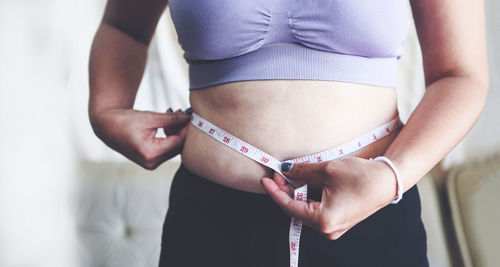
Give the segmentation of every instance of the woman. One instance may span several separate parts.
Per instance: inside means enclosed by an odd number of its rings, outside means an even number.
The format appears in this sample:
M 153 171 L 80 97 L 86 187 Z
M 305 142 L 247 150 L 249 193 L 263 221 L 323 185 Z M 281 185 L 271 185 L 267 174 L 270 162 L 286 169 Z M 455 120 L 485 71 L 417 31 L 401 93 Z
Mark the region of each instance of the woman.
M 190 110 L 162 113 L 135 111 L 132 107 L 145 65 L 147 50 L 159 18 L 167 5 L 166 0 L 109 0 L 100 26 L 94 39 L 90 60 L 90 88 L 89 115 L 95 133 L 109 146 L 150 171 L 179 152 L 183 163 L 174 177 L 163 235 L 160 266 L 283 266 L 287 265 L 318 266 L 427 266 L 425 230 L 421 221 L 417 181 L 445 156 L 466 134 L 482 112 L 489 88 L 483 8 L 483 1 L 422 0 L 410 2 L 422 50 L 426 83 L 426 93 L 406 124 L 399 124 L 395 86 L 395 65 L 400 56 L 410 16 L 403 1 L 270 1 L 169 1 L 170 10 L 185 57 L 190 65 Z M 281 210 L 305 222 L 297 258 L 289 257 L 289 217 Z M 284 179 L 310 181 L 316 201 L 294 201 Z M 376 130 L 381 130 L 373 140 L 361 143 L 362 137 Z M 154 137 L 158 127 L 164 127 L 168 137 L 164 139 Z M 342 145 L 350 142 L 359 146 L 343 154 Z M 248 149 L 263 156 L 251 159 L 245 154 Z M 335 155 L 322 162 L 322 150 Z M 403 199 L 395 205 L 387 205 L 404 193 Z M 307 155 L 317 163 L 304 163 L 303 155 Z M 390 161 L 368 160 L 383 155 Z M 292 245 L 291 254 L 297 251 Z

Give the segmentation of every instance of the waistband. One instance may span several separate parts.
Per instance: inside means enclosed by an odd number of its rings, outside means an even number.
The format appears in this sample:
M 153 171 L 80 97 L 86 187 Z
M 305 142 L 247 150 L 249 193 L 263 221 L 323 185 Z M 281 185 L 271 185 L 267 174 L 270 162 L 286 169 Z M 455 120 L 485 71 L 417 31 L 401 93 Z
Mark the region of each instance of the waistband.
M 383 58 L 371 58 L 360 56 L 329 52 L 310 48 L 297 43 L 273 43 L 246 54 L 222 60 L 196 60 L 186 59 L 189 64 L 189 73 L 190 91 L 218 84 L 246 80 L 295 80 L 326 80 L 357 83 L 396 88 L 397 80 L 397 57 Z

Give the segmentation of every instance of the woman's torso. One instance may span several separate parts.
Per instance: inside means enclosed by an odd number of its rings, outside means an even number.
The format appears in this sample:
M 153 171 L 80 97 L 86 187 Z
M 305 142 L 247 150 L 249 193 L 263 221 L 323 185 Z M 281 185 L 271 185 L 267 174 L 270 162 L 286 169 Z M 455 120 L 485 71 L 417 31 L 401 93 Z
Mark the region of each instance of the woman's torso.
M 222 84 L 190 92 L 190 101 L 193 111 L 219 127 L 280 160 L 289 159 L 324 150 L 353 139 L 374 128 L 398 116 L 396 92 L 394 88 L 330 81 L 308 80 L 253 80 Z M 211 181 L 244 191 L 264 193 L 260 183 L 260 178 L 273 176 L 274 171 L 230 149 L 194 127 L 190 124 L 181 157 L 183 165 L 191 171 Z M 383 154 L 399 131 L 398 130 L 350 155 L 367 158 Z

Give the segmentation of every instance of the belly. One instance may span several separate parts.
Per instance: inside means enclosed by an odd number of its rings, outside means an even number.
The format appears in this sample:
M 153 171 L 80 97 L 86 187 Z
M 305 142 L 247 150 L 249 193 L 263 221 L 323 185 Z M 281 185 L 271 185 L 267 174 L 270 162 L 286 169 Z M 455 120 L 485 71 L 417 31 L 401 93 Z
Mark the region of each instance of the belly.
M 217 126 L 280 160 L 295 158 L 327 149 L 351 140 L 376 127 L 398 116 L 396 92 L 394 88 L 389 88 L 341 82 L 302 80 L 260 80 L 229 83 L 190 92 L 190 99 L 192 110 Z M 196 128 L 190 124 L 181 156 L 182 164 L 191 171 L 211 181 L 240 190 L 259 193 L 264 193 L 259 180 L 264 177 L 272 177 L 274 171 L 232 150 Z M 389 135 L 349 155 L 366 158 L 382 155 L 392 141 L 397 136 L 398 130 Z

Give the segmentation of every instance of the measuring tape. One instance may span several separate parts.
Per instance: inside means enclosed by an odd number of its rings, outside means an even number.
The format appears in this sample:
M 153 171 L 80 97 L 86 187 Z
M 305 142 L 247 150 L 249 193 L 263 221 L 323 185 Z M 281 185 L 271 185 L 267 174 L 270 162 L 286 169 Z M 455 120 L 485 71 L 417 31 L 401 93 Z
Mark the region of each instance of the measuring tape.
M 296 188 L 294 191 L 294 200 L 307 201 L 307 184 L 297 188 L 295 183 L 281 173 L 280 166 L 282 162 L 301 163 L 317 163 L 317 162 L 334 160 L 356 151 L 386 136 L 403 125 L 399 117 L 381 125 L 352 140 L 323 151 L 288 160 L 280 161 L 267 153 L 251 145 L 214 125 L 197 114 L 193 112 L 191 122 L 198 129 L 225 145 L 259 163 L 272 169 L 283 176 L 290 184 Z M 298 262 L 300 238 L 303 223 L 300 219 L 292 218 L 290 226 L 289 238 L 290 258 L 290 267 L 298 267 Z

